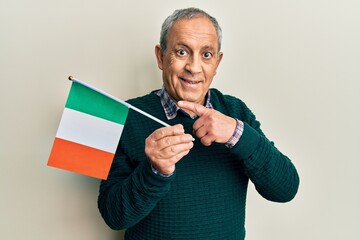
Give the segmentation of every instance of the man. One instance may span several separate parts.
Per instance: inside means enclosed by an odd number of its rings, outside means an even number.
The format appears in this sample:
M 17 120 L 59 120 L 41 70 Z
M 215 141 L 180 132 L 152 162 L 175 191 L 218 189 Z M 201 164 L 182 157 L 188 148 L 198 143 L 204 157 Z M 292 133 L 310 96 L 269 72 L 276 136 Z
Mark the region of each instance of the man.
M 162 25 L 160 44 L 155 47 L 157 62 L 163 74 L 163 88 L 145 96 L 129 100 L 130 103 L 169 123 L 171 127 L 161 127 L 158 123 L 131 111 L 127 120 L 108 179 L 101 183 L 98 203 L 100 212 L 108 225 L 114 229 L 127 229 L 124 238 L 128 240 L 195 239 L 244 239 L 245 206 L 247 187 L 249 179 L 254 183 L 258 192 L 266 199 L 278 202 L 290 201 L 298 191 L 299 179 L 296 170 L 290 160 L 274 147 L 273 143 L 268 140 L 260 129 L 260 124 L 252 113 L 241 100 L 221 93 L 217 90 L 209 88 L 223 55 L 221 51 L 221 29 L 216 20 L 201 10 L 192 8 L 175 11 Z

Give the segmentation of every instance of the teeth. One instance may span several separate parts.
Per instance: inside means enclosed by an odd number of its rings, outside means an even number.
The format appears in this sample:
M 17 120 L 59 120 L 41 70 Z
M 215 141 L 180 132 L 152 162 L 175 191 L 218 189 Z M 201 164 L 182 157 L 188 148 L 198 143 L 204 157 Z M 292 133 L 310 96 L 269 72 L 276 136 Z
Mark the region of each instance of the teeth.
M 182 80 L 190 84 L 197 84 L 196 80 L 195 82 L 193 81 L 189 81 L 183 78 L 181 78 Z

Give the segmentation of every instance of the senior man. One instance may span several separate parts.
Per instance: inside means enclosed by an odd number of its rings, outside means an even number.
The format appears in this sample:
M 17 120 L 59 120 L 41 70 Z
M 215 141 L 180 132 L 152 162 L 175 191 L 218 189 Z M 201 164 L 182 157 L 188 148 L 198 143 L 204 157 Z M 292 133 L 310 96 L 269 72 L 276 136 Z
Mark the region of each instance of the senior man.
M 160 44 L 154 47 L 158 66 L 162 72 L 163 84 L 162 89 L 156 90 L 144 96 L 127 101 L 133 105 L 150 113 L 172 126 L 161 128 L 157 122 L 151 121 L 135 112 L 130 111 L 114 160 L 108 179 L 101 182 L 98 203 L 99 209 L 107 224 L 114 229 L 126 229 L 125 240 L 178 239 L 185 240 L 245 239 L 245 211 L 247 187 L 250 179 L 259 194 L 270 201 L 281 202 L 290 201 L 297 193 L 299 182 L 297 171 L 291 161 L 276 148 L 272 142 L 268 140 L 260 128 L 260 124 L 251 111 L 240 99 L 224 94 L 210 86 L 223 56 L 221 50 L 221 29 L 216 19 L 200 9 L 190 8 L 176 11 L 165 20 L 162 26 Z

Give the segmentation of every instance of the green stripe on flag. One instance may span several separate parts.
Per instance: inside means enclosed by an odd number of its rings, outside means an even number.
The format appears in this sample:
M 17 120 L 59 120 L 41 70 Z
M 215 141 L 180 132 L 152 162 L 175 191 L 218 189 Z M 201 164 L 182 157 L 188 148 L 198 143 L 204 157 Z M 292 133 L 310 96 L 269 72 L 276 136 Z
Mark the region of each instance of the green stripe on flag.
M 79 111 L 101 118 L 124 125 L 129 111 L 128 107 L 104 95 L 77 82 L 73 82 L 70 91 L 65 107 L 68 108 Z

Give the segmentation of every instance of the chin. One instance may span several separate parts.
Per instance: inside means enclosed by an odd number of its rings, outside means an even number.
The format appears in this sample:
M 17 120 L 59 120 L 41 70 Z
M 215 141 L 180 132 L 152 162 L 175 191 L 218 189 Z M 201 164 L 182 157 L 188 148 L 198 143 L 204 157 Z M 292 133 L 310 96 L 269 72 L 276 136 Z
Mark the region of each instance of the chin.
M 199 103 L 198 99 L 190 98 L 185 98 L 181 100 L 191 102 L 195 103 Z

